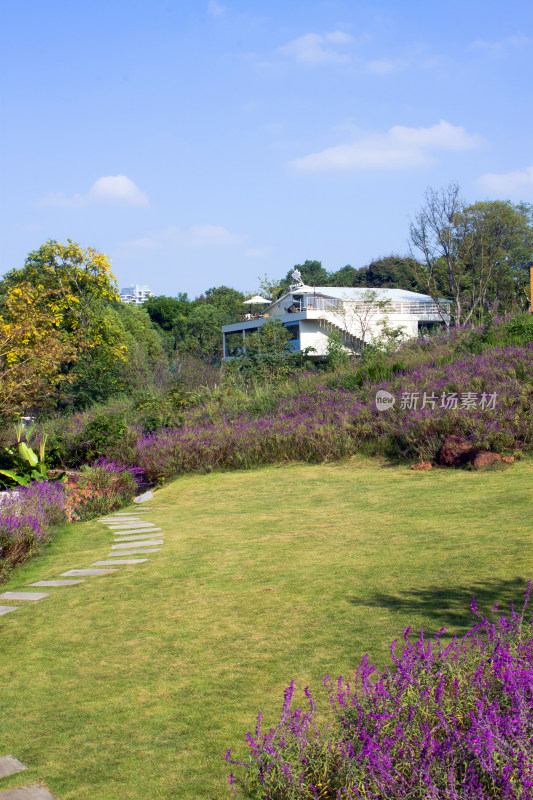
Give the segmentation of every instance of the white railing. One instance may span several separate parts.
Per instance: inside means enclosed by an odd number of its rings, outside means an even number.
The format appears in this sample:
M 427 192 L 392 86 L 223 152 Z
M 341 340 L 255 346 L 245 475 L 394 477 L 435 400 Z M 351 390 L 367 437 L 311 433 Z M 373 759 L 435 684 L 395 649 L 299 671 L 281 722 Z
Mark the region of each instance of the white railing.
M 364 302 L 347 299 L 343 300 L 334 298 L 329 298 L 307 295 L 300 300 L 294 300 L 290 306 L 283 308 L 278 306 L 270 311 L 271 316 L 278 316 L 293 312 L 296 313 L 308 310 L 339 313 L 345 305 L 349 311 L 359 313 L 364 311 L 375 304 L 375 302 Z M 434 302 L 408 301 L 382 301 L 378 300 L 376 302 L 383 303 L 383 314 L 392 313 L 426 317 L 431 316 L 436 316 L 440 318 L 441 310 L 438 304 Z M 442 312 L 447 313 L 445 305 L 443 303 Z

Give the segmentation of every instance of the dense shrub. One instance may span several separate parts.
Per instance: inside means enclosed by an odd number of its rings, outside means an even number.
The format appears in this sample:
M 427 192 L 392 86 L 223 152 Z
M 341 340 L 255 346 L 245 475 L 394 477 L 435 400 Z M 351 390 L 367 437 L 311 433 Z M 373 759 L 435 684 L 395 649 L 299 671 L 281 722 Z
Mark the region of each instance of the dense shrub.
M 412 644 L 407 629 L 399 652 L 395 641 L 391 646 L 392 667 L 380 673 L 365 657 L 359 665 L 351 682 L 324 680 L 333 714 L 331 726 L 319 726 L 315 719 L 315 703 L 307 688 L 308 710 L 291 709 L 295 683 L 286 690 L 281 720 L 274 728 L 262 732 L 260 713 L 255 731 L 246 736 L 251 755 L 248 763 L 233 761 L 229 750 L 226 760 L 245 769 L 243 782 L 250 797 L 267 800 L 531 800 L 533 788 L 533 625 L 523 617 L 531 589 L 529 585 L 523 613 L 512 611 L 509 617 L 497 616 L 493 622 L 480 616 L 473 602 L 473 610 L 479 620 L 463 639 L 454 638 L 447 646 L 439 639 L 425 640 L 423 634 Z M 230 775 L 230 784 L 235 785 L 234 775 Z
M 68 520 L 86 520 L 118 509 L 129 503 L 138 492 L 139 486 L 142 482 L 143 469 L 123 465 L 102 458 L 91 466 L 86 465 L 75 476 L 71 476 L 67 485 L 68 502 L 67 507 Z

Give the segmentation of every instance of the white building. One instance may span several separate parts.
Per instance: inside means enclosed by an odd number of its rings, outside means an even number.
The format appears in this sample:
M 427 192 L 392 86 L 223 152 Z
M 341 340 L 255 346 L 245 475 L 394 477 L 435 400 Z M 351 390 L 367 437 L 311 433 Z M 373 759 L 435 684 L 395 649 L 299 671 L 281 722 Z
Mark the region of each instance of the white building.
M 120 300 L 125 303 L 132 303 L 137 305 L 144 303 L 147 298 L 151 296 L 151 292 L 147 286 L 131 285 L 120 290 Z
M 354 353 L 360 352 L 363 344 L 371 342 L 382 335 L 384 322 L 391 328 L 402 328 L 407 338 L 417 337 L 423 332 L 445 324 L 438 305 L 430 296 L 402 289 L 376 289 L 341 287 L 313 287 L 299 285 L 268 306 L 262 314 L 243 316 L 243 321 L 223 326 L 224 350 L 225 360 L 246 352 L 246 336 L 256 331 L 270 319 L 279 319 L 292 335 L 289 344 L 294 352 L 311 347 L 316 351 L 310 354 L 317 359 L 327 354 L 328 334 L 335 329 L 341 333 L 344 347 Z M 440 301 L 440 306 L 449 309 L 449 301 Z

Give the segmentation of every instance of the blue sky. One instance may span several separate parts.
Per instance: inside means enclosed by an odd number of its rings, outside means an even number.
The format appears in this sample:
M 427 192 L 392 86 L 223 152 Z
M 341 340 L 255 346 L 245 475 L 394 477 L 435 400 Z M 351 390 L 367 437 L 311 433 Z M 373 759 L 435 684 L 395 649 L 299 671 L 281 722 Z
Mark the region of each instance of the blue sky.
M 3 5 L 0 49 L 4 72 L 0 273 L 23 265 L 26 254 L 48 239 L 71 239 L 109 254 L 120 285 L 145 282 L 156 294 L 197 293 L 222 283 L 255 292 L 259 275 L 281 276 L 295 263 L 318 258 L 329 271 L 349 263 L 359 268 L 378 256 L 407 252 L 408 220 L 420 208 L 426 188 L 458 182 L 467 201 L 496 198 L 533 202 L 533 118 L 531 96 L 533 53 L 533 5 L 526 1 L 385 2 L 193 0 L 93 0 L 89 3 L 30 0 Z

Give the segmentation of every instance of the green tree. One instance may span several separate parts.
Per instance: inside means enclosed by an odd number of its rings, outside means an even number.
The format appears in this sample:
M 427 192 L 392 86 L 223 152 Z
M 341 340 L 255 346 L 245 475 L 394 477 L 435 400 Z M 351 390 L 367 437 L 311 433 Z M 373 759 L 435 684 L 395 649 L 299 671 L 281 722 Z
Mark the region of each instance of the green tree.
M 143 307 L 151 318 L 152 322 L 159 326 L 164 331 L 171 332 L 178 323 L 189 314 L 193 306 L 186 293 L 181 293 L 176 297 L 168 297 L 163 295 L 150 297 L 144 302 Z
M 232 288 L 224 286 L 210 288 L 201 296 L 197 299 L 196 303 L 204 303 L 219 310 L 223 314 L 224 324 L 228 324 L 237 320 L 243 313 L 244 308 L 243 304 L 245 297 L 241 292 Z
M 293 284 L 292 272 L 297 268 L 301 273 L 303 283 L 310 286 L 322 286 L 329 285 L 329 276 L 326 270 L 322 267 L 322 263 L 320 261 L 312 260 L 307 260 L 302 264 L 297 264 L 290 270 L 288 272 L 284 280 L 290 284 Z
M 291 334 L 279 319 L 274 319 L 269 320 L 259 327 L 257 331 L 246 336 L 245 345 L 247 355 L 251 355 L 279 357 L 288 352 L 288 343 L 291 338 Z
M 352 287 L 358 285 L 357 281 L 359 269 L 358 271 L 350 265 L 346 265 L 338 270 L 330 273 L 328 285 L 336 287 Z
M 465 301 L 473 313 L 491 311 L 508 312 L 516 308 L 527 309 L 528 301 L 529 272 L 528 265 L 533 256 L 533 206 L 526 204 L 513 204 L 509 201 L 484 201 L 467 206 L 462 213 L 460 254 L 465 267 L 466 276 Z
M 222 327 L 227 317 L 225 312 L 215 306 L 204 303 L 194 304 L 193 309 L 185 321 L 185 329 L 183 337 L 178 344 L 178 350 L 206 360 L 210 363 L 220 363 L 222 356 Z
M 462 199 L 458 185 L 450 185 L 438 191 L 430 189 L 426 192 L 424 205 L 410 226 L 411 249 L 421 255 L 417 268 L 417 276 L 421 284 L 443 310 L 440 298 L 447 297 L 453 301 L 453 316 L 456 324 L 469 322 L 475 315 L 492 310 L 508 311 L 515 307 L 526 307 L 528 274 L 527 264 L 533 256 L 533 215 L 531 206 L 524 204 L 514 205 L 507 201 L 480 202 L 467 206 Z

